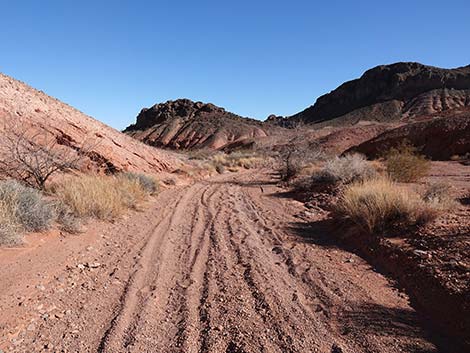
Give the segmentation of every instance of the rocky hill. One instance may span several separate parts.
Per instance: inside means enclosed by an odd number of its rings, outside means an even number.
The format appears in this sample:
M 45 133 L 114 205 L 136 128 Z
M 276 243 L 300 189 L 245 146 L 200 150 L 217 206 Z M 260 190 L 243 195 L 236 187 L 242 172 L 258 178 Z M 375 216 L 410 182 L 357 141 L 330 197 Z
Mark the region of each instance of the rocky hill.
M 6 75 L 0 74 L 0 129 L 4 129 L 9 125 L 17 123 L 23 128 L 40 132 L 54 137 L 60 145 L 76 150 L 81 148 L 83 141 L 88 141 L 91 148 L 87 150 L 88 161 L 84 163 L 86 168 L 95 169 L 102 169 L 114 171 L 125 170 L 132 170 L 151 173 L 156 173 L 169 170 L 177 164 L 176 159 L 167 153 L 148 146 L 88 116 L 66 104 Z
M 457 113 L 453 113 L 447 116 L 438 117 L 423 121 L 411 123 L 386 131 L 381 134 L 350 149 L 348 152 L 360 152 L 372 158 L 380 157 L 385 152 L 406 140 L 420 149 L 423 154 L 432 159 L 437 160 L 447 160 L 454 156 L 466 156 L 470 151 L 470 109 Z
M 433 113 L 462 108 L 470 106 L 470 65 L 453 69 L 444 69 L 411 62 L 402 62 L 394 64 L 378 66 L 367 71 L 359 78 L 345 83 L 329 93 L 319 97 L 314 105 L 297 114 L 287 118 L 286 121 L 300 121 L 306 123 L 319 123 L 336 125 L 356 123 L 361 120 L 371 120 L 385 122 L 404 120 L 408 121 L 419 120 L 419 118 Z
M 196 102 L 186 99 L 179 99 L 174 101 L 167 101 L 142 110 L 137 117 L 136 123 L 126 128 L 124 132 L 152 146 L 166 147 L 176 149 L 207 148 L 219 149 L 231 144 L 243 144 L 269 135 L 271 131 L 281 128 L 252 119 L 244 118 L 229 112 L 222 108 L 209 103 Z

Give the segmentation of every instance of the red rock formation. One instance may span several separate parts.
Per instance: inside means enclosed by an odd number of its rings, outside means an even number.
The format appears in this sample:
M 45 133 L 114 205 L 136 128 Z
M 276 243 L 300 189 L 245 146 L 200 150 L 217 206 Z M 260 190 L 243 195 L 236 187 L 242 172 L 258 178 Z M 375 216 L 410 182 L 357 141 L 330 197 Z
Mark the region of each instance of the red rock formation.
M 418 63 L 394 63 L 396 64 L 378 66 L 365 72 L 360 78 L 344 83 L 333 91 L 318 98 L 315 104 L 301 112 L 290 117 L 286 120 L 310 123 L 353 124 L 360 120 L 395 121 L 402 119 L 410 120 L 432 113 L 470 106 L 470 66 L 453 69 L 445 69 L 423 65 Z
M 79 148 L 84 140 L 88 140 L 93 147 L 89 156 L 90 161 L 86 164 L 90 168 L 104 168 L 114 170 L 125 170 L 155 173 L 168 170 L 179 162 L 167 153 L 145 145 L 138 141 L 88 116 L 66 104 L 6 75 L 0 74 L 0 127 L 19 121 L 28 127 L 45 131 L 53 135 L 64 145 L 70 148 Z
M 196 102 L 186 99 L 180 99 L 154 105 L 150 108 L 143 109 L 137 117 L 136 123 L 126 128 L 124 132 L 150 145 L 166 147 L 177 149 L 206 148 L 220 149 L 228 145 L 250 141 L 267 136 L 271 130 L 280 128 L 251 119 L 241 117 L 214 105 L 200 102 Z

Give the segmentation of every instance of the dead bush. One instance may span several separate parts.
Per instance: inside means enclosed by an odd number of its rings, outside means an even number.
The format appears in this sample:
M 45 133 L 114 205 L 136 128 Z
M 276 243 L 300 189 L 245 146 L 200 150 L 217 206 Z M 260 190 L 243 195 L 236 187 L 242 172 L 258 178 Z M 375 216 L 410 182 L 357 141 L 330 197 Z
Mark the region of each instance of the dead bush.
M 421 225 L 430 222 L 439 214 L 434 204 L 427 203 L 416 193 L 409 191 L 390 180 L 385 178 L 368 180 L 351 184 L 344 191 L 335 208 L 338 213 L 347 217 L 364 229 L 371 233 L 386 233 L 396 229 L 402 229 L 412 226 Z
M 66 147 L 64 146 L 73 143 L 69 141 L 64 142 L 57 136 L 41 128 L 25 128 L 28 124 L 20 121 L 13 124 L 5 124 L 0 138 L 0 173 L 34 188 L 44 189 L 49 178 L 57 172 L 78 169 L 84 156 L 91 151 L 94 146 L 87 140 L 80 145 Z
M 293 141 L 292 143 L 286 146 L 279 152 L 278 157 L 281 164 L 279 171 L 281 181 L 288 182 L 300 175 L 302 170 L 307 166 L 324 158 L 324 153 L 318 146 L 310 146 Z
M 418 181 L 418 180 L 427 175 L 430 168 L 430 163 L 424 156 L 419 154 L 416 148 L 405 141 L 395 148 L 391 148 L 385 157 L 385 163 L 388 174 L 394 181 L 409 183 Z

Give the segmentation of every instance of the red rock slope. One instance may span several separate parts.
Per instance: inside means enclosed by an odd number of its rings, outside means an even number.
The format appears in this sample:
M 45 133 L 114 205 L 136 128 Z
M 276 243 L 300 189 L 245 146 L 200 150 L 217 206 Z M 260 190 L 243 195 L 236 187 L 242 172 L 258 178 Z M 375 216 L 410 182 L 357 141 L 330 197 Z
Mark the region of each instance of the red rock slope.
M 90 145 L 94 146 L 89 156 L 88 167 L 105 168 L 109 170 L 125 170 L 155 173 L 166 171 L 174 167 L 177 162 L 169 153 L 150 147 L 88 116 L 66 104 L 6 75 L 0 74 L 0 127 L 19 121 L 35 129 L 42 129 L 54 135 L 60 143 L 74 149 L 79 148 L 84 140 L 90 141 Z

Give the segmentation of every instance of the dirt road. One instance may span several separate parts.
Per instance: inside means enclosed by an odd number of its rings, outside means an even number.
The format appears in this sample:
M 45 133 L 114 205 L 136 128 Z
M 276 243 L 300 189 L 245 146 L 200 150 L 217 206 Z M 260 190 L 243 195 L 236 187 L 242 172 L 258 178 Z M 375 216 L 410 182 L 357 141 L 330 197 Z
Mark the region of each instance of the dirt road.
M 392 283 L 358 257 L 336 246 L 333 238 L 322 232 L 321 218 L 313 229 L 297 215 L 303 210 L 301 203 L 283 197 L 280 189 L 269 183 L 269 174 L 248 174 L 229 175 L 162 192 L 149 209 L 111 226 L 100 225 L 94 235 L 50 241 L 17 256 L 7 255 L 8 263 L 1 263 L 0 311 L 4 314 L 0 320 L 0 347 L 9 352 L 331 352 L 437 352 L 417 314 L 408 304 L 407 297 L 393 288 Z M 19 276 L 30 268 L 31 274 Z

